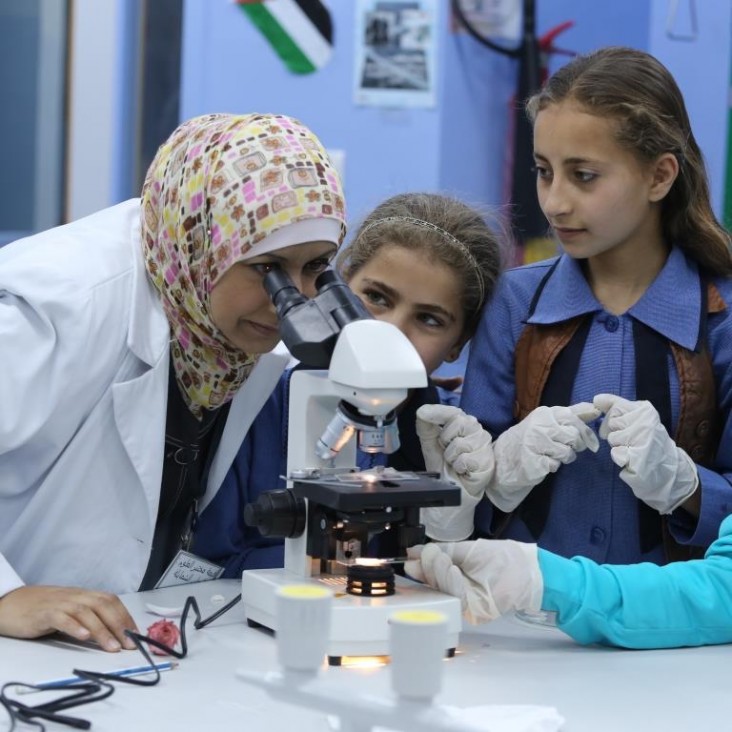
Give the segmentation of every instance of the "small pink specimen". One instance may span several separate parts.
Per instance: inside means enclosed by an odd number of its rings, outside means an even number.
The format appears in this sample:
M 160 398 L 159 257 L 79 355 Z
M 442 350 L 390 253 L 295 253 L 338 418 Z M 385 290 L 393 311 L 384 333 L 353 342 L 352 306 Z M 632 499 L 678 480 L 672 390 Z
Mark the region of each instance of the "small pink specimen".
M 165 619 L 161 619 L 150 625 L 147 631 L 147 635 L 152 639 L 164 644 L 171 648 L 175 648 L 180 636 L 180 631 L 174 622 Z M 153 645 L 149 645 L 149 649 L 153 654 L 164 656 L 169 654 Z

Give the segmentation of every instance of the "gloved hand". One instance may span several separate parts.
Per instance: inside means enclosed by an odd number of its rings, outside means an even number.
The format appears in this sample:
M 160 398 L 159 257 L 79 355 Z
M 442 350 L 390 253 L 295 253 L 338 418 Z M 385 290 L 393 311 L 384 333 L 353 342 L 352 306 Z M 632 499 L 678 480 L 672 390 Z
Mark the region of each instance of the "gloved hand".
M 480 623 L 495 619 L 503 614 L 513 610 L 540 611 L 543 594 L 543 580 L 538 561 L 536 545 L 509 540 L 479 540 L 445 544 L 432 543 L 408 548 L 408 559 L 404 566 L 406 573 L 418 581 L 425 582 L 434 588 L 459 598 L 466 618 L 472 623 Z
M 496 507 L 507 512 L 514 510 L 535 486 L 541 482 L 548 474 L 556 471 L 560 465 L 574 462 L 577 453 L 587 449 L 596 452 L 599 447 L 599 440 L 593 430 L 585 423 L 594 420 L 601 412 L 591 404 L 583 402 L 568 407 L 556 406 L 551 407 L 543 406 L 536 408 L 521 421 L 500 435 L 494 443 L 493 450 L 496 466 L 492 479 L 485 488 L 486 493 Z
M 636 497 L 662 514 L 670 514 L 690 497 L 698 489 L 699 481 L 696 465 L 686 452 L 677 446 L 664 427 L 656 410 L 649 401 L 632 401 L 610 394 L 597 394 L 592 403 L 605 414 L 598 434 L 610 444 L 612 461 L 621 468 L 620 478 L 629 485 Z
M 494 463 L 491 434 L 485 431 L 477 420 L 456 407 L 436 404 L 424 405 L 417 410 L 416 432 L 420 439 L 427 471 L 441 473 L 442 479 L 461 485 L 461 505 L 453 507 L 431 507 L 421 509 L 420 518 L 430 538 L 440 541 L 458 541 L 468 538 L 473 532 L 475 507 L 484 494 L 484 487 L 493 475 Z
M 442 472 L 443 461 L 450 466 L 457 475 L 461 484 L 471 496 L 481 498 L 486 484 L 492 477 L 495 465 L 492 446 L 492 436 L 481 425 L 476 418 L 467 414 L 457 407 L 438 404 L 421 406 L 417 411 L 416 431 L 420 440 L 427 470 L 433 472 Z

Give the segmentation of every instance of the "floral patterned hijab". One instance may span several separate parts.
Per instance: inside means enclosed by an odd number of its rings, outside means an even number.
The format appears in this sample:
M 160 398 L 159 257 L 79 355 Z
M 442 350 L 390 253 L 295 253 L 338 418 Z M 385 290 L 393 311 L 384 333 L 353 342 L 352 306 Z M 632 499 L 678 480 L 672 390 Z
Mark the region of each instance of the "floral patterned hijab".
M 149 169 L 142 191 L 142 235 L 143 257 L 151 281 L 158 292 L 171 327 L 171 356 L 177 380 L 187 405 L 198 418 L 204 409 L 213 409 L 231 400 L 250 372 L 256 360 L 229 343 L 210 319 L 209 295 L 221 276 L 236 263 L 279 247 L 266 238 L 300 221 L 328 219 L 333 238 L 321 237 L 340 245 L 345 233 L 345 211 L 340 180 L 319 140 L 297 120 L 281 115 L 236 115 L 218 114 L 194 118 L 178 127 L 160 148 Z M 294 243 L 285 237 L 280 247 Z

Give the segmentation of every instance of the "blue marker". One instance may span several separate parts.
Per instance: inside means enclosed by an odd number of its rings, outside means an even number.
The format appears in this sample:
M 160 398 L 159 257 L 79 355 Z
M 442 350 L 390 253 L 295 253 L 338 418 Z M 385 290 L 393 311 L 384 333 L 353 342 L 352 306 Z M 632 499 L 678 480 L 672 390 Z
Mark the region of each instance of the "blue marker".
M 157 669 L 160 672 L 171 670 L 177 667 L 178 663 L 173 661 L 169 661 L 148 665 L 136 666 L 109 671 L 101 672 L 111 676 L 122 677 L 126 677 L 137 676 L 152 673 Z M 35 688 L 31 688 L 20 687 L 17 692 L 19 694 L 52 689 L 61 688 L 78 683 L 86 682 L 89 680 L 76 676 L 68 677 L 45 681 L 34 685 Z

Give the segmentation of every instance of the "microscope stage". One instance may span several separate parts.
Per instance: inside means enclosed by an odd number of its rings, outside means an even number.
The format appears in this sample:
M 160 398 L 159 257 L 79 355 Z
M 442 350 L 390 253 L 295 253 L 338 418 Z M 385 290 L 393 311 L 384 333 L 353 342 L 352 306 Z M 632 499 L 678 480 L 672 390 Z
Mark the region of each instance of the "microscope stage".
M 326 655 L 331 659 L 347 656 L 389 656 L 389 617 L 395 612 L 405 610 L 429 610 L 443 613 L 448 618 L 448 630 L 446 652 L 452 652 L 457 646 L 459 633 L 462 627 L 461 606 L 458 599 L 401 576 L 395 576 L 395 595 L 383 597 L 362 597 L 346 594 L 345 577 L 330 575 L 302 577 L 282 569 L 245 570 L 242 577 L 242 594 L 247 620 L 250 624 L 263 626 L 276 632 L 276 592 L 280 587 L 293 584 L 311 584 L 330 588 L 334 593 L 330 638 Z
M 425 475 L 413 473 L 402 473 L 414 477 L 374 479 L 374 474 L 370 475 L 371 480 L 363 479 L 358 480 L 358 476 L 366 475 L 369 471 L 361 471 L 351 475 L 346 474 L 340 477 L 321 477 L 307 480 L 296 479 L 293 484 L 293 490 L 297 496 L 338 511 L 350 512 L 387 506 L 396 507 L 431 507 L 456 506 L 460 505 L 461 497 L 460 486 Z

